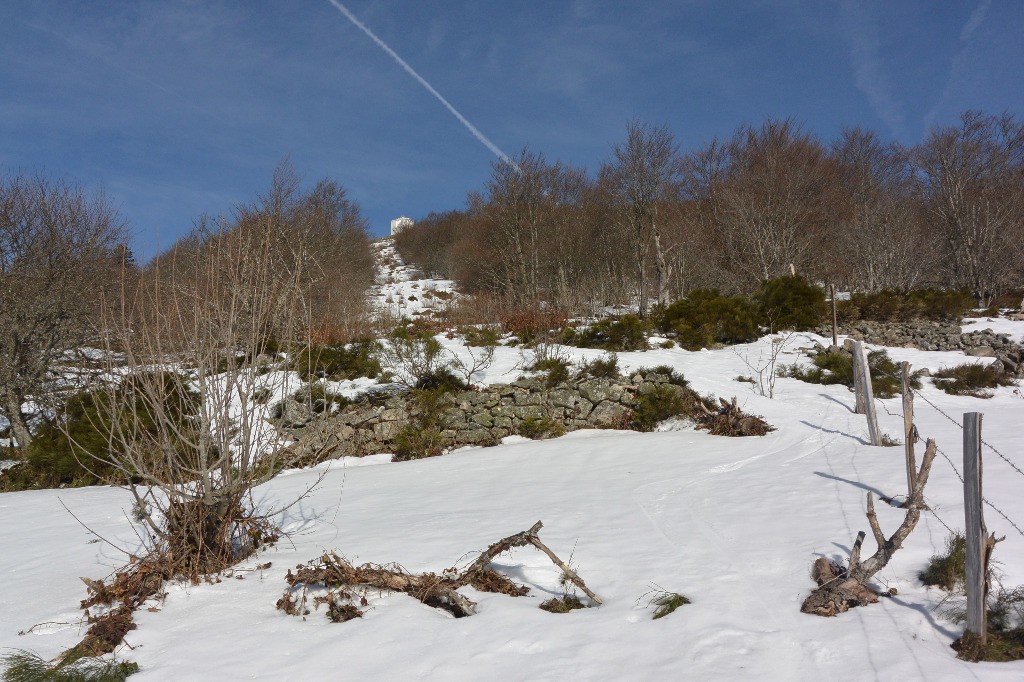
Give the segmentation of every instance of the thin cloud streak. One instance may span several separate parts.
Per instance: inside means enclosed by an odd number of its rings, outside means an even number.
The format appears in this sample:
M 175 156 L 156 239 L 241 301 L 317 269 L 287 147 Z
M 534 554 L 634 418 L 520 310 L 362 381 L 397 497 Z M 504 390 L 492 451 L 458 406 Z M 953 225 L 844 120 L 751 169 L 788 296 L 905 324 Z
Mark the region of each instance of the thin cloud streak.
M 433 87 L 393 50 L 350 12 L 347 7 L 337 0 L 329 0 L 329 2 L 391 57 L 410 75 L 418 82 L 457 118 L 460 123 L 480 142 L 502 161 L 516 167 L 515 163 L 499 148 L 471 123 Z
M 855 0 L 844 0 L 840 7 L 840 16 L 849 44 L 851 59 L 854 67 L 856 87 L 866 96 L 873 110 L 892 132 L 898 136 L 903 132 L 905 125 L 905 116 L 903 107 L 896 99 L 890 82 L 884 70 L 878 29 L 873 20 Z
M 947 82 L 939 98 L 924 119 L 926 129 L 932 128 L 942 109 L 950 100 L 962 75 L 963 69 L 973 45 L 976 32 L 983 23 L 991 4 L 991 0 L 981 0 L 968 19 L 961 30 L 959 38 L 962 45 L 954 57 L 952 61 Z

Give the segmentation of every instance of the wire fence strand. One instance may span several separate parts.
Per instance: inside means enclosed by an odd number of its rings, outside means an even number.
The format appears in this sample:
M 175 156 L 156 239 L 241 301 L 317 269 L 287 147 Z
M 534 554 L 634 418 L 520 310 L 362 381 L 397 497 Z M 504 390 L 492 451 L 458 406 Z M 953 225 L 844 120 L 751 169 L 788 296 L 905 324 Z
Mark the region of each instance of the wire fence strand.
M 919 397 L 929 406 L 959 428 L 962 432 L 964 427 L 960 422 L 933 402 L 918 389 L 909 387 L 913 395 Z M 1024 530 L 1003 511 L 983 496 L 982 500 L 986 505 L 998 514 L 1016 530 L 1024 538 Z M 996 448 L 981 438 L 981 443 L 995 454 L 1020 475 L 1024 477 L 1024 471 Z M 940 448 L 936 445 L 937 452 L 942 456 L 953 470 L 960 482 L 964 484 L 963 476 L 949 456 Z M 952 529 L 928 505 L 929 509 L 938 521 L 948 530 L 952 533 Z M 889 410 L 880 399 L 876 397 L 876 403 L 881 404 L 884 411 L 891 416 L 897 416 Z M 902 375 L 889 374 L 889 376 L 902 382 Z

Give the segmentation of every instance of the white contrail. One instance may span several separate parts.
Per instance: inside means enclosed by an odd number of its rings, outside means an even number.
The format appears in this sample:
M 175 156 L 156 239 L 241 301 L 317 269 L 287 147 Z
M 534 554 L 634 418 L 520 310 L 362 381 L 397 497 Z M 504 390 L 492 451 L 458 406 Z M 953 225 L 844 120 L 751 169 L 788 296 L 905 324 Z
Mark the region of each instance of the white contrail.
M 393 50 L 350 12 L 346 6 L 337 0 L 328 1 L 370 38 L 453 114 L 464 127 L 502 161 L 516 167 L 515 163 L 499 148 L 474 126 L 458 111 L 433 87 Z

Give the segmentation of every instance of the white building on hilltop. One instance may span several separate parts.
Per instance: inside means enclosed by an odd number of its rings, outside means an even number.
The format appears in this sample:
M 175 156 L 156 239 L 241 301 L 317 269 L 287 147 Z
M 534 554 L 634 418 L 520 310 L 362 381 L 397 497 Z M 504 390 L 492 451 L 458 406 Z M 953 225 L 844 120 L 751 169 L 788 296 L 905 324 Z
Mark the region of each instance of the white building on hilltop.
M 406 216 L 401 216 L 391 221 L 391 236 L 394 236 L 403 230 L 414 225 L 414 221 Z

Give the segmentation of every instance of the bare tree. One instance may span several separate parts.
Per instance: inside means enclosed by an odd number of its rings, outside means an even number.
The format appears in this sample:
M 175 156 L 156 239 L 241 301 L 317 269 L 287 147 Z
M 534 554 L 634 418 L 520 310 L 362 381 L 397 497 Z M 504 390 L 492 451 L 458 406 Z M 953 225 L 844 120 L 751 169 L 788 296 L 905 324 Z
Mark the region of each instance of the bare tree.
M 815 256 L 816 247 L 824 246 L 830 214 L 831 169 L 826 161 L 824 150 L 815 138 L 801 131 L 792 120 L 768 120 L 760 128 L 744 127 L 739 130 L 730 142 L 728 172 L 720 191 L 720 224 L 731 267 L 750 284 L 785 274 L 792 263 L 802 272 L 814 275 L 819 265 Z
M 126 233 L 122 219 L 102 193 L 89 197 L 81 187 L 67 181 L 51 181 L 42 176 L 20 175 L 0 178 L 0 407 L 9 421 L 18 446 L 26 449 L 33 438 L 21 409 L 28 400 L 44 406 L 52 403 L 48 396 L 58 366 L 67 354 L 83 344 L 95 333 L 95 315 L 101 295 L 118 279 L 109 275 L 127 258 Z
M 655 127 L 633 120 L 628 125 L 625 143 L 613 145 L 613 160 L 603 170 L 615 198 L 615 214 L 629 236 L 630 250 L 637 265 L 637 294 L 639 301 L 639 314 L 644 315 L 646 311 L 647 256 L 650 249 L 654 249 L 656 289 L 659 302 L 667 305 L 671 275 L 668 258 L 668 250 L 664 240 L 661 207 L 671 194 L 679 172 L 678 146 L 671 132 L 664 126 Z
M 837 223 L 841 228 L 834 250 L 836 259 L 849 266 L 845 269 L 837 263 L 833 271 L 842 272 L 846 269 L 854 287 L 868 291 L 912 289 L 923 281 L 934 262 L 934 251 L 919 219 L 914 194 L 912 169 L 908 152 L 897 144 L 884 144 L 874 132 L 855 128 L 842 130 L 841 138 L 833 145 L 831 155 L 838 165 L 837 188 L 840 197 Z
M 332 179 L 322 179 L 308 193 L 301 189 L 299 176 L 288 160 L 284 158 L 275 169 L 270 188 L 253 203 L 237 207 L 234 230 L 267 230 L 271 233 L 274 256 L 290 271 L 302 270 L 310 283 L 305 302 L 319 341 L 338 342 L 358 336 L 368 319 L 364 291 L 373 282 L 374 268 L 367 230 L 367 222 L 356 203 L 349 198 L 344 187 Z
M 998 293 L 1021 283 L 1021 252 L 1019 246 L 1024 227 L 1024 126 L 1011 115 L 993 116 L 968 110 L 961 117 L 961 126 L 934 129 L 916 152 L 915 159 L 929 215 L 943 236 L 944 260 L 949 272 L 949 284 L 971 290 L 982 304 L 987 305 Z
M 96 389 L 101 394 L 102 422 L 109 441 L 105 452 L 88 454 L 117 471 L 129 486 L 160 550 L 178 572 L 190 575 L 218 570 L 256 546 L 262 528 L 249 496 L 251 490 L 301 458 L 320 457 L 334 445 L 330 438 L 320 435 L 316 453 L 289 447 L 267 418 L 260 393 L 287 391 L 287 372 L 273 372 L 275 358 L 286 359 L 307 346 L 312 325 L 307 302 L 316 274 L 311 277 L 301 242 L 285 255 L 278 249 L 271 219 L 248 221 L 232 229 L 228 225 L 191 240 L 180 266 L 173 252 L 148 269 L 131 305 L 104 309 L 107 349 L 122 351 L 118 358 L 111 352 L 108 376 Z

